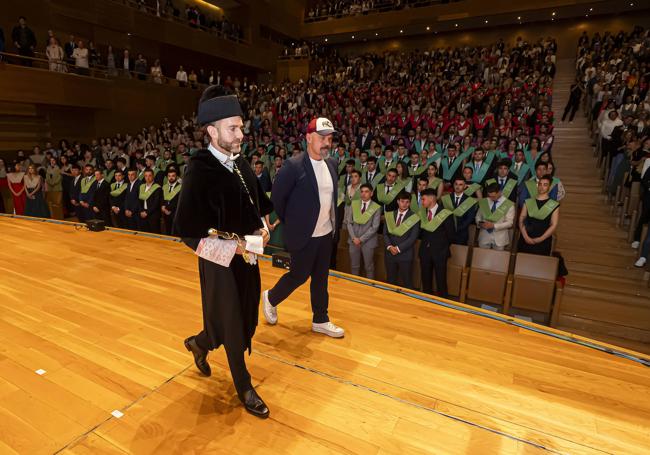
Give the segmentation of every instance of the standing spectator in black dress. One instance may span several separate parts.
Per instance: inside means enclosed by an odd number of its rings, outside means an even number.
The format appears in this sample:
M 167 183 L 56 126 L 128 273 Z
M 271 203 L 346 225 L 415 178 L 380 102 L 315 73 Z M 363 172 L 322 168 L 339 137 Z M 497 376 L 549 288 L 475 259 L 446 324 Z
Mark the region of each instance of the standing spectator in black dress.
M 570 89 L 570 96 L 568 100 L 562 117 L 562 121 L 565 121 L 567 114 L 570 112 L 569 120 L 570 124 L 573 120 L 576 112 L 578 110 L 584 89 L 578 77 Z
M 553 178 L 549 175 L 545 175 L 539 179 L 537 185 L 538 195 L 534 198 L 527 199 L 522 207 L 519 219 L 519 227 L 521 234 L 518 247 L 518 252 L 542 255 L 550 255 L 552 248 L 552 235 L 557 229 L 559 218 L 559 203 L 549 196 L 549 190 L 551 186 Z

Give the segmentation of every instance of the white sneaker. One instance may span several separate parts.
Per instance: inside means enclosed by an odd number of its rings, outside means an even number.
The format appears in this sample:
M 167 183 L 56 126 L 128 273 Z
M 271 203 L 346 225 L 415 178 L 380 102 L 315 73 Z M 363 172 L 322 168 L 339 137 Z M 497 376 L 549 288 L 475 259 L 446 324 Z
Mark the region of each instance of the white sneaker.
M 330 322 L 324 323 L 312 323 L 312 331 L 324 334 L 334 338 L 342 338 L 345 332 L 343 328 L 339 327 L 334 324 Z
M 648 260 L 644 257 L 640 257 L 635 263 L 634 266 L 639 268 L 644 267 L 647 261 Z
M 277 324 L 278 317 L 277 314 L 277 308 L 272 306 L 270 302 L 268 297 L 269 291 L 267 290 L 262 293 L 263 299 L 263 313 L 266 320 L 268 324 L 273 325 Z
M 632 241 L 631 248 L 633 249 L 637 249 L 639 247 L 640 243 L 639 241 L 634 241 L 633 243 Z

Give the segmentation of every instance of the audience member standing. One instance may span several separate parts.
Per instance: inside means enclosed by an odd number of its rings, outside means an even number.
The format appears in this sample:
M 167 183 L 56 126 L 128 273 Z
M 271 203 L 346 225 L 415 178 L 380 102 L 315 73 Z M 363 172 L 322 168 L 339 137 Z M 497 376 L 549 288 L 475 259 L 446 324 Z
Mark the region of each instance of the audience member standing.
M 518 247 L 518 252 L 543 255 L 550 255 L 552 248 L 552 236 L 557 228 L 559 217 L 559 203 L 549 196 L 552 179 L 551 175 L 545 175 L 538 180 L 537 185 L 537 196 L 526 200 L 522 207 L 519 219 L 519 226 L 521 234 Z
M 89 50 L 85 46 L 82 40 L 79 40 L 77 47 L 73 52 L 72 57 L 74 58 L 76 67 L 78 74 L 85 75 L 89 75 Z
M 140 229 L 146 232 L 156 233 L 160 233 L 162 193 L 160 185 L 154 182 L 154 172 L 150 169 L 146 169 L 144 173 L 144 182 L 140 185 L 139 194 L 139 205 L 138 212 Z
M 106 226 L 111 226 L 110 209 L 110 185 L 106 180 L 102 170 L 95 170 L 95 182 L 94 184 L 95 188 L 93 200 L 91 205 L 91 209 L 93 213 L 93 218 L 104 221 Z
M 345 219 L 344 223 L 348 231 L 349 236 L 348 240 L 351 270 L 351 274 L 360 275 L 361 256 L 363 259 L 367 279 L 374 279 L 374 255 L 378 242 L 378 232 L 380 224 L 381 210 L 381 205 L 371 200 L 373 193 L 372 186 L 366 183 L 361 185 L 360 190 L 360 199 L 352 200 L 350 204 L 346 209 Z
M 48 218 L 50 214 L 43 196 L 43 180 L 36 170 L 36 166 L 32 164 L 33 165 L 29 165 L 28 170 L 24 177 L 26 201 L 25 206 L 25 215 L 28 216 L 43 218 Z
M 13 28 L 12 35 L 12 40 L 18 51 L 18 54 L 25 57 L 33 58 L 36 45 L 37 44 L 35 35 L 31 29 L 27 26 L 27 22 L 25 16 L 20 16 L 18 25 Z M 32 66 L 32 60 L 25 59 L 20 62 L 26 66 Z
M 172 226 L 177 207 L 178 205 L 179 195 L 183 185 L 178 180 L 178 171 L 173 167 L 169 167 L 167 174 L 167 182 L 163 186 L 163 201 L 161 210 L 162 210 L 165 229 L 164 233 L 167 235 L 172 235 Z
M 138 54 L 138 57 L 135 62 L 135 66 L 134 70 L 137 75 L 138 79 L 142 80 L 146 80 L 146 76 L 148 72 L 148 66 L 147 61 L 143 56 L 142 54 Z
M 180 66 L 179 69 L 176 74 L 176 79 L 181 87 L 183 87 L 187 86 L 188 78 L 187 74 L 183 68 L 183 66 Z
M 56 72 L 66 72 L 66 65 L 64 61 L 65 55 L 63 50 L 56 39 L 57 38 L 51 37 L 48 46 L 46 49 L 46 55 L 48 59 L 49 63 L 49 70 Z
M 13 201 L 14 213 L 17 215 L 24 215 L 25 209 L 25 204 L 26 200 L 24 179 L 25 175 L 19 162 L 16 162 L 13 167 L 13 172 L 9 172 L 7 175 L 8 185 L 10 191 L 12 195 Z
M 46 200 L 52 218 L 57 219 L 63 219 L 63 178 L 56 158 L 52 157 L 46 169 L 46 181 L 47 185 Z
M 422 292 L 433 295 L 433 276 L 435 271 L 436 294 L 443 298 L 447 298 L 447 261 L 450 255 L 450 246 L 455 236 L 455 231 L 452 211 L 443 208 L 442 204 L 438 204 L 436 191 L 427 187 L 422 194 L 422 208 L 420 212 L 420 245 L 419 254 L 421 269 Z
M 70 35 L 69 37 L 69 41 L 65 43 L 64 48 L 65 55 L 68 62 L 70 63 L 74 63 L 73 54 L 73 53 L 77 46 L 74 35 Z
M 130 169 L 128 172 L 128 178 L 126 194 L 124 202 L 124 211 L 126 226 L 127 229 L 134 230 L 138 230 L 139 226 L 140 213 L 139 212 L 139 192 L 141 181 L 138 177 L 138 172 L 134 169 Z

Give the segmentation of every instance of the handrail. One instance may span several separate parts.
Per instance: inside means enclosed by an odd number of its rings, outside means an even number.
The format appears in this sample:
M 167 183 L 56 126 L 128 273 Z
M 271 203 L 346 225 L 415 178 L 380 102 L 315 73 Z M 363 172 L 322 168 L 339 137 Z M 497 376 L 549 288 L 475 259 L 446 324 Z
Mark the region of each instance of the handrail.
M 179 80 L 162 75 L 160 83 L 155 82 L 154 77 L 151 73 L 141 73 L 131 70 L 128 71 L 129 76 L 122 68 L 110 68 L 104 65 L 92 65 L 87 68 L 80 67 L 65 60 L 51 62 L 47 59 L 38 57 L 29 57 L 11 53 L 0 52 L 0 62 L 18 66 L 26 66 L 24 62 L 31 62 L 30 68 L 42 71 L 48 71 L 75 76 L 89 77 L 105 79 L 112 79 L 135 80 L 163 85 L 182 87 Z M 188 81 L 185 87 L 191 88 L 204 89 L 209 85 L 199 83 L 193 85 Z M 50 70 L 50 63 L 56 64 L 66 68 L 66 71 L 60 71 Z M 68 71 L 71 67 L 75 71 Z
M 344 15 L 340 12 L 335 13 L 309 17 L 308 15 L 304 19 L 304 23 L 310 23 L 322 21 L 329 19 L 338 19 L 347 17 L 373 14 L 400 11 L 413 8 L 435 5 L 436 4 L 442 4 L 444 0 L 419 0 L 407 5 L 403 4 L 399 6 L 393 5 L 378 6 L 366 11 L 362 11 L 350 13 L 350 12 Z M 456 2 L 462 0 L 452 0 Z M 308 14 L 308 10 L 306 10 L 306 14 Z
M 183 25 L 189 28 L 198 29 L 207 33 L 209 33 L 223 39 L 235 42 L 239 44 L 250 45 L 251 43 L 245 39 L 226 34 L 220 31 L 215 31 L 208 27 L 197 24 L 194 26 L 190 25 L 188 21 L 176 16 L 165 14 L 162 5 L 160 11 L 155 8 L 145 5 L 138 4 L 135 0 L 110 0 L 112 1 L 142 12 L 155 16 L 162 20 L 166 20 Z M 240 27 L 242 25 L 236 24 Z

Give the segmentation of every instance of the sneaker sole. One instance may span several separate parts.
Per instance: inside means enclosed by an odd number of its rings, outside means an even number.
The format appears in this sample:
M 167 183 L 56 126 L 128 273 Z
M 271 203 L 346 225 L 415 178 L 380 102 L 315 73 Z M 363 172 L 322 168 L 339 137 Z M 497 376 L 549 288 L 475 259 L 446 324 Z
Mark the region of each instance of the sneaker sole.
M 344 332 L 339 334 L 324 330 L 320 329 L 312 328 L 312 331 L 316 333 L 319 333 L 324 334 L 333 338 L 343 338 L 345 334 Z
M 266 291 L 262 297 L 262 307 L 263 305 L 262 311 L 264 316 L 267 323 L 271 325 L 276 325 L 277 323 L 277 314 L 275 320 L 276 321 L 273 321 L 268 313 L 267 314 L 266 307 L 267 303 L 264 301 L 268 299 L 268 295 Z M 266 294 L 267 298 L 265 299 L 264 297 Z

